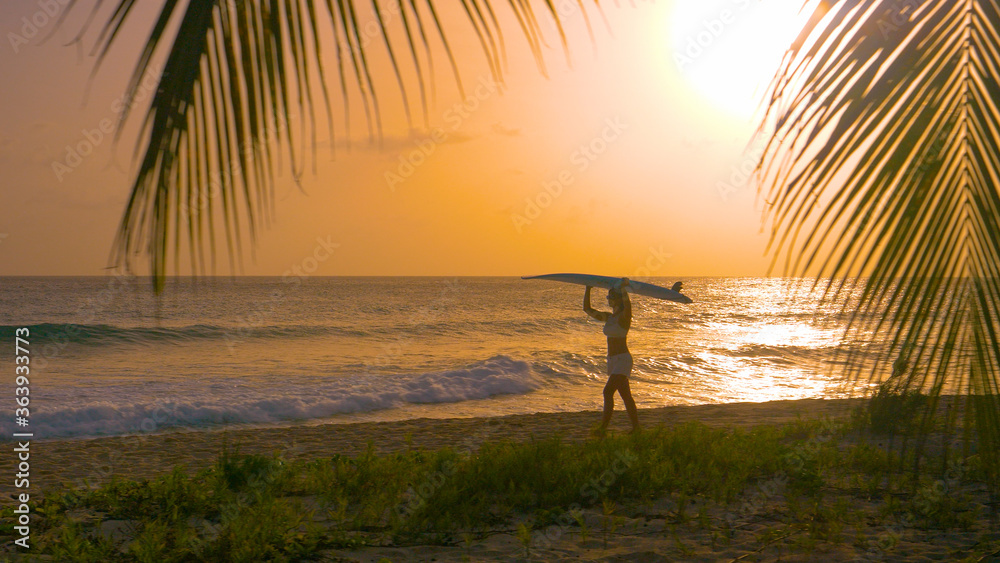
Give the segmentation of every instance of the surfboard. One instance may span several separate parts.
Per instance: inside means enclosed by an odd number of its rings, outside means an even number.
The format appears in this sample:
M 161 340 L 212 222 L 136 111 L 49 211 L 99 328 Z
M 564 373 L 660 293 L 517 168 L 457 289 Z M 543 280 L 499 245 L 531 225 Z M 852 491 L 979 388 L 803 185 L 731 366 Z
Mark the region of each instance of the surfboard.
M 587 274 L 564 273 L 533 276 L 522 276 L 522 279 L 529 280 L 535 279 L 561 282 L 610 289 L 620 282 L 621 278 Z M 681 303 L 693 303 L 690 298 L 676 291 L 657 285 L 638 281 L 630 280 L 630 293 Z

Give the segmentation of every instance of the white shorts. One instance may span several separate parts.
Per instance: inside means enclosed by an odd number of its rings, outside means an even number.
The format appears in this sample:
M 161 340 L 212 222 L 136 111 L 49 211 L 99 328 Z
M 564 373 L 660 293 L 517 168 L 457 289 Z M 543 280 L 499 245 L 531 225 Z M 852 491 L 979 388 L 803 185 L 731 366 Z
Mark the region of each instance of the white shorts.
M 629 376 L 633 366 L 633 359 L 630 353 L 627 352 L 608 357 L 608 375 L 622 375 Z

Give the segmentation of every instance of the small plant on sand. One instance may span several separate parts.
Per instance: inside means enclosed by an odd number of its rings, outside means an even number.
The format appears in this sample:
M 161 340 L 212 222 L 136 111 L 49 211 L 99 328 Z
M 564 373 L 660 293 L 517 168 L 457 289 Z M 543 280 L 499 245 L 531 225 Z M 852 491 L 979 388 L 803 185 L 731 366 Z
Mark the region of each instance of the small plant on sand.
M 578 511 L 573 515 L 576 521 L 580 528 L 581 543 L 586 543 L 589 534 L 589 530 L 584 513 L 582 511 Z
M 214 469 L 218 485 L 234 492 L 240 492 L 249 489 L 264 487 L 278 480 L 284 474 L 285 464 L 280 458 L 257 455 L 239 455 L 238 449 L 231 451 L 225 445 L 216 462 Z
M 464 550 L 463 557 L 463 561 L 471 561 L 471 550 L 474 537 L 473 533 L 465 532 L 462 536 Z
M 820 463 L 815 456 L 789 456 L 787 459 L 788 486 L 791 491 L 812 497 L 816 497 L 824 485 L 824 480 L 821 473 Z
M 179 525 L 170 526 L 165 521 L 156 520 L 145 524 L 142 530 L 135 538 L 129 546 L 129 552 L 141 562 L 161 562 L 190 560 L 198 558 L 199 542 L 193 529 Z
M 525 558 L 530 558 L 530 549 L 532 538 L 532 534 L 533 530 L 532 527 L 522 522 L 517 524 L 517 537 L 524 550 Z
M 677 525 L 670 525 L 671 535 L 675 549 L 684 557 L 691 557 L 694 553 L 694 549 L 688 546 L 681 540 L 680 536 L 677 532 Z
M 71 561 L 85 563 L 89 562 L 100 563 L 113 560 L 118 554 L 116 546 L 109 541 L 100 536 L 92 537 L 82 531 L 80 524 L 67 519 L 59 530 L 54 531 L 54 537 L 50 536 L 46 537 L 39 542 L 42 552 L 50 553 L 54 561 Z
M 236 560 L 255 561 L 301 557 L 314 551 L 321 535 L 316 528 L 305 524 L 311 515 L 300 506 L 287 500 L 266 495 L 254 500 L 252 504 L 238 508 L 233 514 L 225 516 L 217 538 L 205 546 L 202 557 L 211 560 Z
M 810 515 L 808 519 L 805 523 L 810 538 L 821 541 L 837 544 L 842 542 L 843 519 L 838 518 L 837 511 L 829 507 L 821 501 L 817 500 L 810 505 Z
M 685 524 L 689 519 L 689 516 L 687 515 L 688 495 L 683 492 L 681 492 L 678 497 L 677 502 L 677 507 L 675 511 L 675 523 Z
M 711 523 L 710 518 L 708 512 L 708 508 L 707 504 L 703 504 L 699 509 L 697 519 L 699 523 L 699 527 L 703 530 L 707 530 L 711 527 Z
M 604 549 L 608 548 L 609 535 L 615 531 L 620 523 L 620 520 L 614 516 L 614 514 L 616 507 L 614 502 L 609 499 L 605 499 L 602 504 L 602 524 L 604 540 Z
M 895 383 L 891 380 L 881 384 L 869 400 L 863 420 L 871 431 L 881 434 L 906 433 L 916 429 L 923 414 L 927 410 L 928 396 L 915 390 L 903 389 L 897 389 Z
M 979 507 L 974 507 L 967 497 L 948 490 L 945 484 L 939 480 L 932 483 L 926 483 L 918 488 L 907 504 L 910 513 L 919 519 L 921 524 L 927 528 L 947 530 L 957 528 L 963 530 L 969 530 L 979 517 Z
M 876 489 L 886 476 L 896 471 L 900 463 L 897 455 L 890 451 L 867 443 L 861 443 L 850 448 L 845 455 L 847 466 L 857 470 L 854 475 L 864 476 L 869 485 L 868 489 Z M 874 479 L 869 479 L 868 476 L 874 476 Z

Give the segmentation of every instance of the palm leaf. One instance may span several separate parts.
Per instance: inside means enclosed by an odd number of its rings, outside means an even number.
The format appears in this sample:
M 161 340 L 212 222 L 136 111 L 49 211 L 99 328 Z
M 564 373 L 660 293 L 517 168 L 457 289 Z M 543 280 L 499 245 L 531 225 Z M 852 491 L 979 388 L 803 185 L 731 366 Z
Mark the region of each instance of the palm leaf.
M 777 259 L 784 257 L 785 271 L 829 276 L 828 297 L 841 298 L 856 292 L 861 300 L 850 302 L 849 336 L 870 340 L 875 335 L 889 334 L 888 344 L 871 367 L 858 354 L 849 358 L 853 377 L 880 380 L 895 365 L 888 383 L 893 389 L 925 392 L 932 397 L 921 428 L 926 436 L 942 393 L 965 397 L 966 429 L 977 433 L 979 449 L 995 462 L 1000 441 L 1000 174 L 1000 115 L 1000 6 L 994 1 L 849 0 L 820 3 L 777 74 L 759 134 L 769 139 L 759 172 L 769 206 L 765 219 L 771 223 L 770 248 Z
M 125 96 L 134 99 L 159 52 L 167 54 L 156 92 L 144 118 L 137 150 L 137 170 L 112 251 L 112 264 L 130 271 L 136 256 L 148 256 L 155 289 L 160 290 L 172 256 L 176 271 L 184 239 L 194 273 L 214 272 L 217 246 L 224 242 L 233 272 L 241 267 L 244 237 L 249 236 L 252 247 L 261 226 L 268 223 L 273 211 L 275 170 L 287 159 L 296 182 L 304 170 L 307 148 L 316 149 L 317 112 L 325 111 L 331 136 L 335 133 L 327 75 L 334 64 L 349 139 L 349 102 L 359 100 L 364 107 L 370 140 L 380 139 L 383 118 L 372 71 L 371 51 L 380 46 L 387 55 L 398 86 L 407 120 L 412 127 L 411 100 L 401 67 L 408 61 L 415 67 L 419 104 L 426 125 L 429 83 L 433 87 L 432 37 L 436 35 L 462 91 L 457 65 L 434 0 L 372 0 L 368 3 L 345 0 L 161 0 L 160 12 L 140 53 Z M 493 80 L 503 80 L 504 40 L 494 4 L 486 0 L 462 0 L 457 6 L 478 38 Z M 118 41 L 132 14 L 137 0 L 115 0 L 95 42 L 96 70 Z M 545 72 L 542 51 L 544 40 L 533 1 L 508 0 L 506 6 L 512 11 L 541 71 Z M 567 42 L 552 0 L 543 0 L 543 11 L 555 21 L 564 46 Z M 100 11 L 106 0 L 96 0 L 91 16 Z M 362 8 L 374 13 L 374 29 Z M 325 56 L 329 49 L 336 58 L 330 63 Z M 121 120 L 129 118 L 131 108 L 128 104 Z M 392 40 L 402 36 L 402 50 Z M 321 37 L 334 37 L 328 46 Z

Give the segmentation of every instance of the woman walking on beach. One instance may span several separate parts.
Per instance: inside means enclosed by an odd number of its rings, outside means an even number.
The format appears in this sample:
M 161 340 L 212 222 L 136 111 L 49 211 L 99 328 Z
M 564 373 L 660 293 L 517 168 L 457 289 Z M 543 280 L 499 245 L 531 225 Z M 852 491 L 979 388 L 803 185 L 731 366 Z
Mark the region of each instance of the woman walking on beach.
M 591 286 L 586 287 L 584 296 L 583 309 L 591 317 L 604 323 L 603 332 L 607 338 L 607 367 L 608 379 L 603 392 L 604 401 L 602 421 L 596 431 L 599 435 L 603 435 L 611 419 L 614 408 L 614 393 L 619 393 L 625 405 L 634 433 L 639 427 L 637 409 L 630 390 L 629 376 L 633 366 L 633 359 L 628 349 L 626 340 L 632 317 L 631 303 L 626 290 L 630 287 L 628 278 L 622 278 L 620 284 L 609 290 L 607 300 L 612 309 L 610 313 L 595 310 L 590 303 Z

